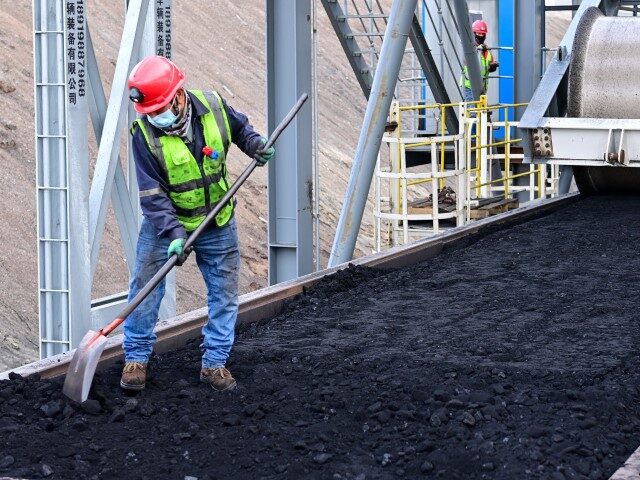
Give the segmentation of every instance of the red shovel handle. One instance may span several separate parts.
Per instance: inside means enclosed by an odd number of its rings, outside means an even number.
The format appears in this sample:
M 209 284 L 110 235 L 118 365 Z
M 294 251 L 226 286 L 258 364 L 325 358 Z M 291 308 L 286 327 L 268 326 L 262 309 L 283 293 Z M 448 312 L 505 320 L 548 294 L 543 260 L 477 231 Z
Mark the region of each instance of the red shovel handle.
M 124 318 L 116 318 L 116 319 L 106 326 L 100 330 L 100 333 L 105 336 L 107 336 L 121 324 L 124 322 Z

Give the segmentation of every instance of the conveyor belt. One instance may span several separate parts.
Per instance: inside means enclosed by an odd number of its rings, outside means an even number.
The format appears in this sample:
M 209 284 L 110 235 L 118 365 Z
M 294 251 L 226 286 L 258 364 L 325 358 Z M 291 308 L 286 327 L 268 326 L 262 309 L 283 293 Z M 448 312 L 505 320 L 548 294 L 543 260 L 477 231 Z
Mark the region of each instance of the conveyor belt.
M 488 218 L 406 246 L 393 248 L 378 254 L 354 260 L 352 264 L 380 268 L 396 268 L 414 264 L 438 255 L 442 248 L 498 228 L 505 228 L 556 210 L 578 200 L 578 194 L 571 194 L 558 198 L 534 203 L 503 215 Z M 342 265 L 248 294 L 241 296 L 238 324 L 242 324 L 273 317 L 281 311 L 285 301 L 290 300 L 321 279 L 334 274 L 346 265 Z M 172 350 L 199 336 L 201 327 L 207 317 L 206 307 L 159 323 L 156 331 L 158 337 L 155 350 L 160 353 Z M 35 362 L 13 370 L 25 376 L 35 373 L 44 378 L 55 378 L 65 374 L 73 351 Z M 99 368 L 103 368 L 122 358 L 121 335 L 115 335 L 110 340 L 103 354 Z M 0 380 L 8 378 L 9 371 L 0 374 Z
M 636 297 L 633 293 L 640 265 L 634 250 L 640 235 L 639 198 L 593 198 L 568 205 L 575 196 L 477 223 L 426 242 L 362 260 L 371 265 L 403 268 L 382 271 L 361 267 L 323 273 L 306 282 L 306 294 L 282 308 L 274 306 L 288 295 L 286 288 L 258 296 L 244 315 L 266 307 L 280 313 L 274 319 L 242 325 L 229 367 L 241 382 L 237 392 L 218 395 L 198 384 L 199 352 L 196 341 L 201 315 L 188 346 L 152 358 L 149 388 L 134 398 L 123 397 L 118 386 L 119 367 L 98 373 L 90 404 L 80 407 L 60 397 L 60 381 L 18 379 L 0 384 L 0 474 L 30 478 L 52 473 L 52 478 L 188 478 L 426 478 L 511 480 L 515 478 L 607 479 L 638 445 L 640 364 L 634 348 L 640 329 L 634 316 Z

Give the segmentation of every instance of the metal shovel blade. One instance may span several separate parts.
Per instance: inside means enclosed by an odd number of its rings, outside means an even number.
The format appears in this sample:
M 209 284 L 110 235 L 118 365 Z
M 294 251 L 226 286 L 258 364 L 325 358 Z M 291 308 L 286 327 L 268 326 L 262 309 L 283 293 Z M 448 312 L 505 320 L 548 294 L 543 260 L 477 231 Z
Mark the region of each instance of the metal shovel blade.
M 75 352 L 71 360 L 66 376 L 63 388 L 63 393 L 68 397 L 76 402 L 81 403 L 87 400 L 95 371 L 102 353 L 107 343 L 107 337 L 100 331 L 89 331 L 84 337 Z

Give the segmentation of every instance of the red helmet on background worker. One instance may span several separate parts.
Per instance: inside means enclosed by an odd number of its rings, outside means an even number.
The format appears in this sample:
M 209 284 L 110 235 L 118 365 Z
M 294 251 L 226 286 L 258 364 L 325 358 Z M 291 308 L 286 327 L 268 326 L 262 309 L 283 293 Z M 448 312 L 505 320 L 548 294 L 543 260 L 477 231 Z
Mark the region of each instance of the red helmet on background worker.
M 488 26 L 486 22 L 482 20 L 477 20 L 473 22 L 472 27 L 473 34 L 486 36 L 488 32 Z
M 185 74 L 181 69 L 167 58 L 160 56 L 152 56 L 145 58 L 134 67 L 129 76 L 128 85 L 130 92 L 130 98 L 134 103 L 134 108 L 138 113 L 145 114 L 157 111 L 171 102 L 185 81 Z

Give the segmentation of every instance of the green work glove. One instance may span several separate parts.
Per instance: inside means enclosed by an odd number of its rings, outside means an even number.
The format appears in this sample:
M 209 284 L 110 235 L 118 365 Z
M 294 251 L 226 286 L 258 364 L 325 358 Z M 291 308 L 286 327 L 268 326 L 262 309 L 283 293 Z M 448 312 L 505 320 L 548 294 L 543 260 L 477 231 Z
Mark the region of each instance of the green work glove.
M 275 147 L 271 147 L 265 151 L 259 150 L 256 154 L 255 158 L 259 166 L 263 166 L 273 157 L 275 153 Z M 261 136 L 261 146 L 263 147 L 267 144 L 267 139 Z
M 183 238 L 178 238 L 171 241 L 171 242 L 168 249 L 167 254 L 169 258 L 174 254 L 175 254 L 179 257 L 183 252 L 183 248 L 186 240 Z

